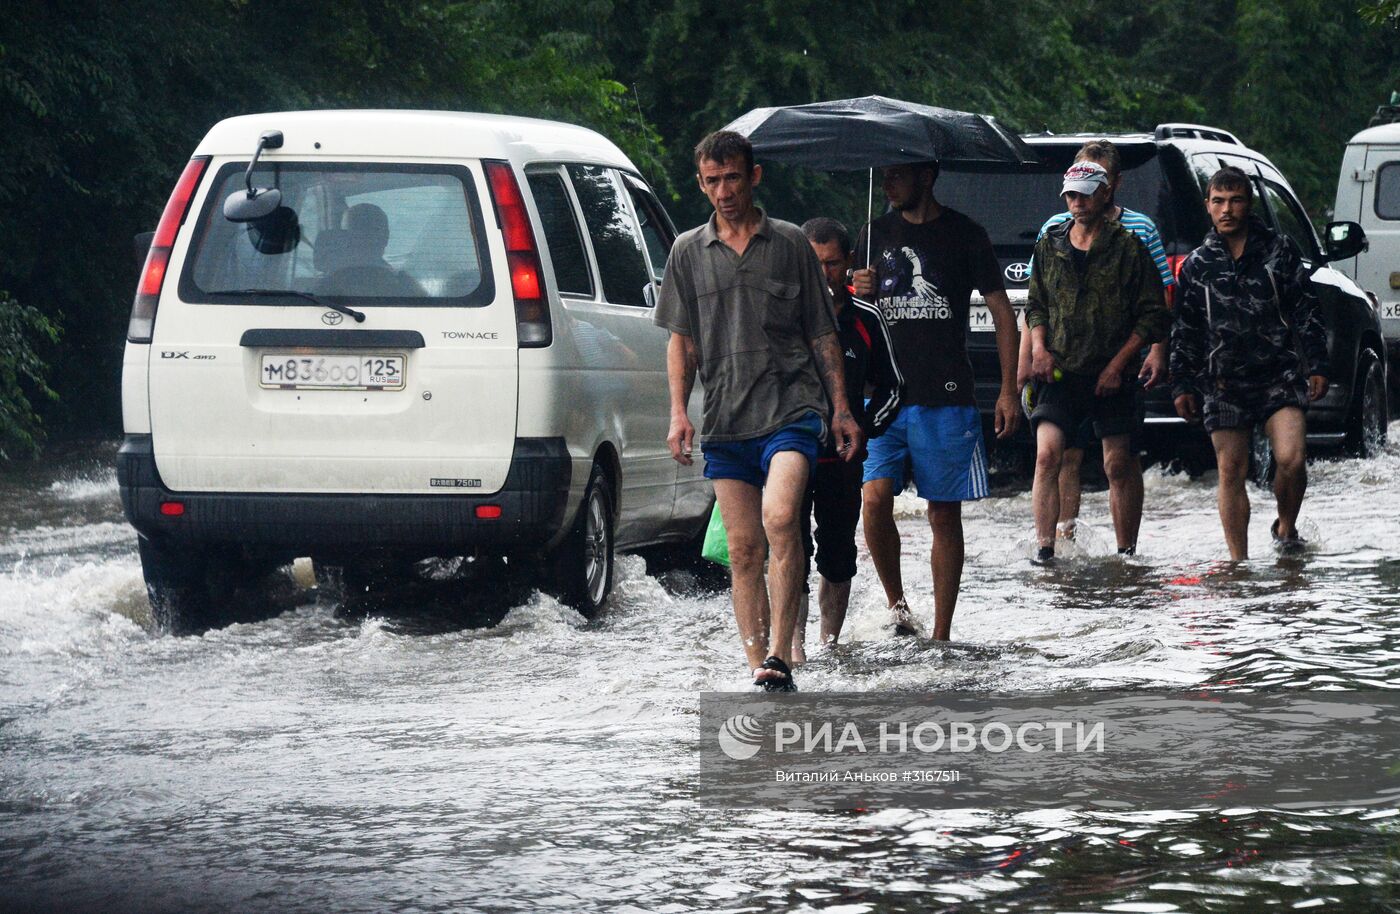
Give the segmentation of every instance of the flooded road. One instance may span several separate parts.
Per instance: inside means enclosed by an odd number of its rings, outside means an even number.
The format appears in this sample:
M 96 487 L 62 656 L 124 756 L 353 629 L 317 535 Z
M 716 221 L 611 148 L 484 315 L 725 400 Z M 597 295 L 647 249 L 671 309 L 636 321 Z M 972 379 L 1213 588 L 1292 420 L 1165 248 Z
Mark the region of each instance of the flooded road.
M 1303 910 L 1400 911 L 1400 812 L 1344 809 L 1306 814 L 1253 809 L 1165 810 L 1129 814 L 948 812 L 782 813 L 715 810 L 696 803 L 697 692 L 744 689 L 747 682 L 726 594 L 695 591 L 681 572 L 650 576 L 641 558 L 621 557 L 612 608 L 592 623 L 538 592 L 498 590 L 450 610 L 401 605 L 363 616 L 343 616 L 311 590 L 290 589 L 283 615 L 191 638 L 152 637 L 133 534 L 122 520 L 109 447 L 90 447 L 0 479 L 0 900 L 5 910 L 228 911 L 1084 911 L 1129 912 Z M 1004 483 L 997 496 L 966 508 L 967 568 L 951 646 L 891 639 L 882 629 L 883 598 L 863 555 L 844 645 L 815 657 L 798 675 L 804 691 L 879 691 L 1155 689 L 1203 686 L 1283 690 L 1400 688 L 1400 424 L 1386 453 L 1373 461 L 1314 461 L 1300 529 L 1313 543 L 1305 557 L 1280 560 L 1267 547 L 1272 498 L 1253 489 L 1252 562 L 1229 567 L 1214 504 L 1214 478 L 1149 473 L 1140 557 L 1122 560 L 1113 553 L 1106 492 L 1085 493 L 1080 557 L 1050 571 L 1030 567 L 1030 499 L 1024 483 Z M 906 582 L 926 622 L 931 610 L 927 528 L 916 499 L 900 500 Z

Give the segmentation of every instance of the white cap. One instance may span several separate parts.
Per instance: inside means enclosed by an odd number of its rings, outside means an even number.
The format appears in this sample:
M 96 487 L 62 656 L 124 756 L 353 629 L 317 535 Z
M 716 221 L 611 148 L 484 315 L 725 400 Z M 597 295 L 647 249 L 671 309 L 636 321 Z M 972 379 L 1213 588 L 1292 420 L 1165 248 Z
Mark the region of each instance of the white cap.
M 1082 161 L 1072 164 L 1064 175 L 1064 182 L 1060 193 L 1073 192 L 1091 196 L 1101 186 L 1108 186 L 1108 176 L 1106 170 L 1099 164 L 1089 161 Z

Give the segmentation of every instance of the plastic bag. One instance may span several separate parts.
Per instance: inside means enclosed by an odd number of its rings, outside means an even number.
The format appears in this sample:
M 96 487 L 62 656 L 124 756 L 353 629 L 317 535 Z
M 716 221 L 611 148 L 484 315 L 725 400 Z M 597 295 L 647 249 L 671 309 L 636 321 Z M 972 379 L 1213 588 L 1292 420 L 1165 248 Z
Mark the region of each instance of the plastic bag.
M 701 556 L 710 561 L 726 566 L 730 565 L 726 531 L 717 501 L 713 508 L 704 537 Z

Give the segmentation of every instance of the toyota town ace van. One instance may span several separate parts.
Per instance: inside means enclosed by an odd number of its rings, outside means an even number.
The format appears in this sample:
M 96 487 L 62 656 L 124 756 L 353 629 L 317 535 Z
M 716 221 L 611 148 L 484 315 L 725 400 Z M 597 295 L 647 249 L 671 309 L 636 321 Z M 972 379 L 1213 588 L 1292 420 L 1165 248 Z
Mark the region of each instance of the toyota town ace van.
M 702 533 L 714 494 L 698 467 L 681 467 L 668 453 L 667 333 L 650 320 L 675 230 L 654 194 L 619 147 L 593 131 L 566 124 L 494 115 L 416 111 L 309 111 L 239 116 L 214 125 L 186 163 L 151 241 L 130 317 L 122 377 L 124 440 L 117 460 L 123 508 L 135 530 L 154 619 L 164 631 L 197 631 L 229 621 L 229 596 L 297 557 L 311 557 L 319 572 L 340 571 L 348 588 L 364 587 L 369 568 L 439 556 L 508 556 L 540 568 L 538 580 L 587 613 L 604 606 L 611 588 L 614 550 L 689 540 Z

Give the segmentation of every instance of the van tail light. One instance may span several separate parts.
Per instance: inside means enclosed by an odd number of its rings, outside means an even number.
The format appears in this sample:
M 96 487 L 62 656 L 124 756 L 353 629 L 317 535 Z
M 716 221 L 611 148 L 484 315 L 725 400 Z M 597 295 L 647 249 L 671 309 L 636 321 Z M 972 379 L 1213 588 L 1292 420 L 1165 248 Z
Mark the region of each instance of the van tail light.
M 504 236 L 517 323 L 517 341 L 520 348 L 546 347 L 552 342 L 552 328 L 541 276 L 541 262 L 533 231 L 514 170 L 508 162 L 486 161 L 484 167 L 490 187 L 498 223 Z
M 191 159 L 185 167 L 163 211 L 143 266 L 131 312 L 127 337 L 130 342 L 150 343 L 157 306 L 169 264 L 173 245 L 180 226 L 184 223 L 195 191 L 209 162 L 209 157 L 202 156 Z

